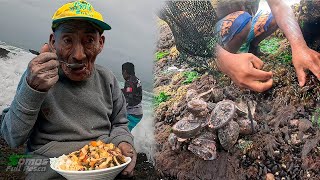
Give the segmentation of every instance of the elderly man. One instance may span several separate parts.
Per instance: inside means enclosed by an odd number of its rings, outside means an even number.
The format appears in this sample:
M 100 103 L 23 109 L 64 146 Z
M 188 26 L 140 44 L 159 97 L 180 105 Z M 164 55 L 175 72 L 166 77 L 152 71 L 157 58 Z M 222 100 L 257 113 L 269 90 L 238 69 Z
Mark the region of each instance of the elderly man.
M 59 8 L 53 16 L 52 27 L 53 32 L 50 36 L 48 44 L 43 45 L 39 55 L 31 60 L 26 71 L 23 75 L 18 86 L 16 94 L 10 108 L 4 110 L 2 118 L 1 133 L 4 138 L 11 147 L 16 147 L 27 142 L 27 151 L 32 157 L 43 158 L 55 157 L 75 151 L 79 149 L 93 140 L 101 140 L 107 143 L 113 143 L 120 148 L 123 154 L 132 158 L 132 162 L 123 170 L 122 175 L 132 176 L 136 160 L 136 153 L 133 147 L 133 137 L 128 129 L 128 121 L 126 117 L 126 101 L 118 85 L 117 80 L 111 71 L 100 66 L 94 64 L 97 57 L 104 47 L 105 38 L 102 34 L 104 30 L 111 30 L 110 26 L 104 22 L 101 14 L 95 10 L 88 2 L 81 0 L 65 4 Z M 48 167 L 45 172 L 27 172 L 27 179 L 48 179 L 63 178 Z
M 205 57 L 210 57 L 217 56 L 217 64 L 220 70 L 229 76 L 237 86 L 250 89 L 258 92 L 262 92 L 271 88 L 273 83 L 272 77 L 273 73 L 261 70 L 263 66 L 263 62 L 256 56 L 250 53 L 235 54 L 246 40 L 250 40 L 247 49 L 254 53 L 258 51 L 257 46 L 262 39 L 269 35 L 278 27 L 284 32 L 292 48 L 292 61 L 295 68 L 300 86 L 304 86 L 306 79 L 306 70 L 310 70 L 320 80 L 320 54 L 308 47 L 304 39 L 298 24 L 290 7 L 286 4 L 284 0 L 267 0 L 273 14 L 258 14 L 251 19 L 252 12 L 257 10 L 257 0 L 248 1 L 244 0 L 212 0 L 210 1 L 168 1 L 160 14 L 160 18 L 166 21 L 169 25 L 174 35 L 178 50 L 188 54 Z M 247 8 L 251 1 L 251 8 Z M 215 46 L 218 41 L 219 45 Z

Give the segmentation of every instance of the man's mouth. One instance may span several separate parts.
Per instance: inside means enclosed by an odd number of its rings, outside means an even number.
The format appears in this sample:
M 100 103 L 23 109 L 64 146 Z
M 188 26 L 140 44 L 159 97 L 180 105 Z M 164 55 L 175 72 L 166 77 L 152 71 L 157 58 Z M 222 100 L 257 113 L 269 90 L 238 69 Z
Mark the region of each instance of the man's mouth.
M 72 72 L 78 73 L 82 73 L 86 71 L 86 66 L 82 66 L 84 67 L 80 67 L 70 68 Z

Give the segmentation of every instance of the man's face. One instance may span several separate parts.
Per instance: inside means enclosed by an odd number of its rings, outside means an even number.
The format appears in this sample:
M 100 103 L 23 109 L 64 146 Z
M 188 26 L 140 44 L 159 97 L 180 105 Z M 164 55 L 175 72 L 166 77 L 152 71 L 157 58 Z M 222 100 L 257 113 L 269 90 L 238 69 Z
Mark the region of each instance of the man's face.
M 79 20 L 72 20 L 64 23 L 58 26 L 54 33 L 50 37 L 50 45 L 55 53 L 56 53 L 60 61 L 64 61 L 71 64 L 76 63 L 82 64 L 86 65 L 82 68 L 74 69 L 69 68 L 65 63 L 61 63 L 61 67 L 66 76 L 70 79 L 74 81 L 80 81 L 85 80 L 90 77 L 94 69 L 94 63 L 98 54 L 100 53 L 103 48 L 105 37 L 100 35 L 98 31 L 93 25 L 88 22 Z
M 130 76 L 127 72 L 126 70 L 122 70 L 122 74 L 124 79 L 127 80 L 128 80 Z

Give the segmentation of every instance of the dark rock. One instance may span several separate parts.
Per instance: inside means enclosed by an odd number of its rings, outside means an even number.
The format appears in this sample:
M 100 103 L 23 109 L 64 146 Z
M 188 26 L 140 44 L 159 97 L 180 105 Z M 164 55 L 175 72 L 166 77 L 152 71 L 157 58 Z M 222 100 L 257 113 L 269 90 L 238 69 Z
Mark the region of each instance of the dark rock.
M 278 174 L 282 177 L 285 177 L 286 175 L 286 174 L 283 170 Z
M 260 167 L 259 170 L 259 176 L 262 176 L 263 172 L 263 168 Z
M 157 180 L 161 178 L 159 177 L 158 177 L 157 173 L 152 163 L 148 161 L 146 154 L 142 153 L 138 153 L 137 156 L 137 160 L 134 173 L 134 179 L 140 179 Z M 122 180 L 117 178 L 116 180 Z
M 264 174 L 267 174 L 268 173 L 268 169 L 265 165 L 263 169 Z
M 0 49 L 0 58 L 7 58 L 8 56 L 7 57 L 8 53 L 9 53 L 11 52 L 5 49 L 1 48 Z
M 300 177 L 303 177 L 304 172 L 302 171 L 304 170 L 300 170 L 300 174 L 299 172 Z
M 271 173 L 275 173 L 279 170 L 278 169 L 277 165 L 274 165 L 271 170 L 273 172 Z

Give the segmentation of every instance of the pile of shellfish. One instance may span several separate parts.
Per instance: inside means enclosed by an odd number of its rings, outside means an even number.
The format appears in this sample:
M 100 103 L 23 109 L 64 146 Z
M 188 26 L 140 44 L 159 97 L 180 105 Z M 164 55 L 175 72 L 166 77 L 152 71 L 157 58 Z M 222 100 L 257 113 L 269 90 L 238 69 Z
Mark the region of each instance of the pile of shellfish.
M 257 122 L 253 120 L 255 110 L 256 102 L 243 103 L 245 102 L 236 103 L 230 100 L 223 100 L 216 103 L 211 102 L 207 102 L 201 97 L 209 95 L 214 95 L 214 89 L 211 89 L 205 93 L 199 94 L 195 90 L 191 89 L 187 91 L 186 97 L 187 107 L 189 113 L 172 126 L 172 133 L 169 135 L 168 140 L 172 150 L 177 151 L 183 149 L 187 149 L 199 157 L 205 160 L 213 160 L 217 158 L 217 145 L 220 144 L 222 148 L 228 151 L 236 144 L 240 134 L 243 135 L 251 134 L 257 132 Z

